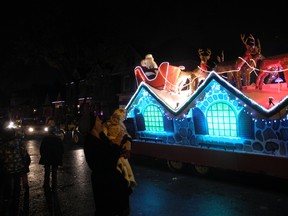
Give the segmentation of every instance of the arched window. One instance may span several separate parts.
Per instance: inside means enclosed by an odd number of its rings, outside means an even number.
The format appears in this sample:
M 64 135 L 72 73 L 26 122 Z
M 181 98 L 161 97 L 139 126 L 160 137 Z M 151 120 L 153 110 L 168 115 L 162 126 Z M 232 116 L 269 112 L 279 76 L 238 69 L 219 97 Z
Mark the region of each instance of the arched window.
M 236 137 L 237 135 L 237 122 L 235 113 L 231 106 L 225 103 L 221 102 L 213 104 L 207 109 L 207 116 L 206 114 L 207 119 L 207 123 L 208 127 L 209 135 L 219 136 L 223 136 Z
M 198 134 L 207 135 L 208 133 L 207 125 L 205 120 L 206 118 L 204 114 L 199 108 L 195 107 L 193 110 L 193 118 L 195 130 L 195 134 Z
M 251 115 L 249 115 L 242 110 L 239 114 L 238 117 L 238 125 L 240 125 L 241 125 L 241 127 L 239 126 L 238 131 L 238 136 L 243 138 L 254 139 L 255 139 L 254 132 L 255 131 L 254 124 L 253 120 Z
M 149 105 L 145 110 L 143 115 L 144 117 L 144 119 L 146 131 L 164 131 L 164 127 L 163 116 L 161 111 L 158 106 L 153 105 Z

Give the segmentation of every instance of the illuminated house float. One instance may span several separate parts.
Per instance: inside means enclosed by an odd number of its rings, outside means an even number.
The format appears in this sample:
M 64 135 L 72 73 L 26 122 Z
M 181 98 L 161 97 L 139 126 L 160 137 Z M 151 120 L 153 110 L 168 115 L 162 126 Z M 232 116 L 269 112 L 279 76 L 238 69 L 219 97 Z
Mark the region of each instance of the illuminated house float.
M 170 168 L 181 169 L 184 164 L 192 164 L 197 173 L 204 174 L 212 167 L 256 173 L 260 173 L 279 177 L 288 178 L 288 88 L 282 88 L 280 94 L 276 83 L 271 85 L 269 90 L 258 92 L 253 88 L 241 91 L 233 86 L 215 72 L 211 72 L 201 85 L 191 94 L 186 90 L 176 93 L 172 87 L 176 80 L 168 74 L 176 68 L 169 69 L 169 63 L 165 63 L 167 69 L 163 85 L 152 86 L 144 79 L 140 68 L 136 66 L 135 71 L 138 88 L 127 105 L 127 121 L 134 139 L 132 149 L 133 153 L 159 158 L 166 159 Z M 168 79 L 170 86 L 166 86 Z

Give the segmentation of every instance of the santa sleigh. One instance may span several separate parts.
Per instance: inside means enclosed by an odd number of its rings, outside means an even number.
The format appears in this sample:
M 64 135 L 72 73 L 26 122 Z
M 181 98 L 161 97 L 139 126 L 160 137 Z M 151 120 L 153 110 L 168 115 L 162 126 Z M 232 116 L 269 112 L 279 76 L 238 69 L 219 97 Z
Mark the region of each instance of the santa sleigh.
M 177 92 L 177 81 L 182 68 L 170 65 L 168 62 L 162 62 L 158 68 L 158 72 L 154 78 L 153 79 L 149 79 L 146 75 L 142 68 L 138 66 L 134 69 L 137 85 L 138 87 L 142 81 L 153 87 L 159 90 L 161 90 Z

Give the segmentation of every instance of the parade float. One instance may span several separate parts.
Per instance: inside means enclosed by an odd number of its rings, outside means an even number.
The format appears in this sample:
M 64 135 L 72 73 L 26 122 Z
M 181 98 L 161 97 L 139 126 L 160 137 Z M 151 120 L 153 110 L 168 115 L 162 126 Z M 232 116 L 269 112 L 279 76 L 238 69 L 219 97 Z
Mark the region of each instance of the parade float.
M 245 41 L 246 53 L 233 64 L 236 69 L 232 71 L 208 71 L 205 65 L 210 56 L 211 52 L 203 59 L 199 51 L 201 61 L 198 67 L 193 71 L 185 71 L 185 67 L 171 65 L 167 62 L 162 62 L 159 66 L 157 76 L 151 80 L 147 78 L 142 67 L 138 66 L 134 69 L 137 85 L 137 89 L 126 106 L 127 114 L 127 124 L 134 141 L 132 147 L 132 154 L 141 155 L 167 160 L 168 167 L 175 170 L 180 170 L 188 164 L 199 174 L 206 174 L 213 168 L 217 168 L 261 174 L 283 178 L 288 178 L 288 90 L 286 76 L 287 78 L 285 61 L 280 62 L 277 58 L 268 66 L 260 71 L 255 65 L 248 63 L 260 53 L 259 47 L 250 45 Z M 261 89 L 253 84 L 248 84 L 239 86 L 236 81 L 237 77 L 244 81 L 243 74 L 234 77 L 235 83 L 223 76 L 224 73 L 240 73 L 242 67 L 246 70 L 269 73 L 275 72 L 284 76 L 278 76 L 278 82 L 261 84 Z

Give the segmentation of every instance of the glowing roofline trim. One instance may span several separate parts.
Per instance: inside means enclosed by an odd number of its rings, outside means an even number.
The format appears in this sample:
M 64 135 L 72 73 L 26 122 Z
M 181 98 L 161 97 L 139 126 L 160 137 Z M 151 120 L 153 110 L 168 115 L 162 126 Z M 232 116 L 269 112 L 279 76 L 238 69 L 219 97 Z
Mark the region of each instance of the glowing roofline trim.
M 177 116 L 184 112 L 187 108 L 190 109 L 189 107 L 193 102 L 205 89 L 210 82 L 214 80 L 219 83 L 219 84 L 237 97 L 241 100 L 251 108 L 261 115 L 267 117 L 271 117 L 276 114 L 280 112 L 280 110 L 285 108 L 288 104 L 288 95 L 283 99 L 276 105 L 269 109 L 267 109 L 256 102 L 252 99 L 243 94 L 242 92 L 229 83 L 215 72 L 212 71 L 207 77 L 204 81 L 188 99 L 175 111 L 175 109 L 170 107 L 167 103 L 158 97 L 158 96 L 151 88 L 147 83 L 141 82 L 136 91 L 131 98 L 126 107 L 128 110 L 135 98 L 142 88 L 145 88 L 150 94 L 154 96 L 157 101 L 162 105 L 167 108 L 168 111 L 175 116 Z

